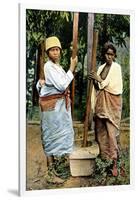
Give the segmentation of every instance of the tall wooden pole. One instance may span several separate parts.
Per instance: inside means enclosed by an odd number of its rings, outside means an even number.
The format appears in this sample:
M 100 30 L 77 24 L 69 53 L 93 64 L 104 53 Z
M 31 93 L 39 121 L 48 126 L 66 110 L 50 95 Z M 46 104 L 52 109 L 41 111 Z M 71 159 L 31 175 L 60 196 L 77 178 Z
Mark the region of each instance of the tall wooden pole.
M 88 20 L 87 31 L 87 74 L 89 74 L 91 70 L 92 62 L 92 53 L 93 43 L 93 39 L 94 23 L 94 13 L 88 13 L 88 18 L 87 22 Z M 92 112 L 90 112 L 89 117 L 88 123 L 88 127 L 91 126 L 92 120 Z M 90 83 L 88 80 L 87 85 L 87 95 L 89 91 L 88 92 L 89 88 L 89 83 Z
M 73 45 L 72 54 L 72 58 L 75 58 L 77 54 L 78 46 L 77 48 L 78 40 L 78 25 L 79 17 L 79 13 L 74 13 L 73 26 Z M 71 108 L 72 112 L 72 117 L 74 113 L 74 106 L 75 92 L 75 77 L 72 82 L 71 98 L 72 100 Z
M 89 74 L 91 70 L 92 63 L 92 59 L 90 58 L 92 58 L 92 54 L 93 40 L 93 36 L 94 22 L 94 14 L 92 13 L 88 13 L 88 21 L 87 36 L 87 73 Z
M 94 21 L 94 13 L 88 13 L 87 26 L 87 74 L 89 74 L 91 70 L 92 66 L 92 55 L 93 41 Z M 89 124 L 90 116 L 87 116 L 87 104 L 86 105 L 85 118 L 84 125 L 84 129 L 83 146 L 86 146 L 87 130 L 88 129 L 87 126 L 89 126 L 90 122 Z M 90 81 L 88 81 L 87 84 L 87 96 L 89 92 L 89 87 Z M 91 107 L 90 103 L 92 102 L 89 102 L 89 108 Z M 91 115 L 91 111 L 90 114 L 88 115 Z M 87 102 L 87 100 L 85 101 Z M 87 121 L 88 119 L 88 123 Z
M 84 124 L 84 128 L 83 143 L 83 147 L 86 147 L 87 146 L 88 130 L 88 123 L 91 110 L 91 96 L 92 92 L 93 82 L 94 81 L 90 80 L 88 85 L 89 85 L 87 97 L 86 106 L 86 111 Z M 96 68 L 96 54 L 98 39 L 98 31 L 94 31 L 93 36 L 93 42 L 92 57 L 92 62 L 91 69 L 92 71 L 94 70 L 95 72 Z

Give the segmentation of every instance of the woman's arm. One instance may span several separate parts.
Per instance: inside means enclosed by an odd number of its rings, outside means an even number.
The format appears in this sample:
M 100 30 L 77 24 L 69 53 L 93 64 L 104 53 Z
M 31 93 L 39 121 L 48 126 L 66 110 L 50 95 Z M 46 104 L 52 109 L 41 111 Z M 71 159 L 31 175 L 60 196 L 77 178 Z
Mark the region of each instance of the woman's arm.
M 95 87 L 96 85 L 95 89 L 98 89 L 96 88 L 101 89 L 102 89 L 108 85 L 109 83 L 109 81 L 105 80 L 103 80 L 99 75 L 98 76 L 96 72 L 92 71 L 88 76 L 89 79 L 93 79 L 94 81 Z
M 78 59 L 77 55 L 74 59 L 71 57 L 70 62 L 70 68 L 69 68 L 71 71 L 73 73 L 77 65 Z
M 73 79 L 74 77 L 73 72 L 75 69 L 77 62 L 77 56 L 75 59 L 71 59 L 71 64 L 69 69 L 67 73 L 62 69 L 58 66 L 57 66 L 51 62 L 50 62 L 46 64 L 44 69 L 45 73 L 46 75 L 47 73 L 47 79 L 46 77 L 47 84 L 51 84 L 52 85 L 57 89 L 62 92 L 66 90 L 66 89 L 69 85 Z
M 95 80 L 100 83 L 103 81 L 100 76 L 99 77 L 95 71 L 93 71 L 89 73 L 88 78 L 88 79 L 92 79 Z

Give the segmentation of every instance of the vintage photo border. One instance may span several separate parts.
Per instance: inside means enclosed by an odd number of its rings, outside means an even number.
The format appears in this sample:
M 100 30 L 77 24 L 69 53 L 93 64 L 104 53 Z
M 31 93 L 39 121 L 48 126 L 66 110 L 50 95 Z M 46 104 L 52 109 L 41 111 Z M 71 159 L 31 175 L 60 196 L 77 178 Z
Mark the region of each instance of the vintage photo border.
M 134 73 L 133 69 L 132 69 L 134 65 L 134 29 L 134 24 L 135 14 L 133 10 L 128 10 L 122 9 L 118 10 L 114 9 L 104 9 L 94 8 L 90 6 L 89 7 L 85 7 L 80 5 L 79 7 L 75 6 L 71 8 L 67 6 L 63 6 L 61 5 L 57 7 L 57 5 L 37 4 L 19 4 L 19 194 L 20 196 L 27 195 L 39 195 L 43 194 L 64 193 L 66 189 L 66 195 L 70 192 L 76 192 L 80 193 L 81 189 L 80 188 L 64 189 L 44 190 L 30 191 L 26 191 L 26 9 L 34 9 L 51 10 L 68 11 L 75 12 L 73 11 L 84 12 L 100 13 L 123 14 L 129 14 L 130 16 L 130 85 L 131 91 L 130 89 L 130 94 L 132 97 L 132 90 L 134 90 L 134 85 L 132 84 L 132 80 Z M 134 135 L 135 134 L 130 134 L 130 147 L 131 145 L 130 152 L 130 185 L 114 186 L 115 187 L 110 186 L 110 188 L 107 186 L 101 187 L 83 188 L 83 191 L 88 191 L 92 192 L 102 190 L 106 191 L 111 190 L 113 191 L 133 189 L 134 187 L 134 177 L 135 173 L 133 155 L 134 157 L 134 149 L 135 151 L 134 142 Z M 132 129 L 134 126 L 134 120 L 133 123 L 131 119 L 132 117 L 132 113 L 134 113 L 133 107 L 131 110 L 130 108 L 130 132 L 132 133 Z M 130 103 L 131 105 L 131 100 Z

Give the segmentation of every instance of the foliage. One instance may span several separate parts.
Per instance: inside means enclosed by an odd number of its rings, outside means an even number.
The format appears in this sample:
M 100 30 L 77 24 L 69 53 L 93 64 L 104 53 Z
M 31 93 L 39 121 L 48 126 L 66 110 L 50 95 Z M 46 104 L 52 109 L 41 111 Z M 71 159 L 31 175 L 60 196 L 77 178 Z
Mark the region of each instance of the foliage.
M 129 116 L 130 112 L 130 64 L 129 60 L 130 58 L 129 54 L 130 54 L 129 50 L 130 46 L 129 42 L 129 38 L 126 38 L 125 41 L 126 45 L 125 48 L 120 46 L 121 47 L 117 47 L 117 59 L 116 59 L 118 63 L 120 63 L 122 68 L 123 82 L 123 96 L 122 94 L 123 99 L 122 116 L 122 118 L 125 118 Z
M 58 158 L 55 157 L 55 158 L 56 162 L 55 167 L 57 173 L 61 178 L 65 179 L 69 178 L 70 174 L 70 168 L 68 160 L 66 156 L 64 155 L 60 157 L 56 157 Z
M 115 44 L 119 46 L 121 45 L 122 46 L 124 45 L 125 47 L 125 38 L 128 37 L 129 37 L 130 33 L 129 22 L 130 24 L 130 16 L 128 15 L 110 14 L 96 14 L 95 21 L 95 29 L 99 30 L 100 35 L 104 43 L 103 44 L 108 41 L 115 42 Z M 115 41 L 114 40 L 115 37 Z
M 95 160 L 95 170 L 93 174 L 93 175 L 84 178 L 85 177 L 76 177 L 84 180 L 81 185 L 80 183 L 80 187 L 88 187 L 103 186 L 122 185 L 126 185 L 130 184 L 130 172 L 129 153 L 129 149 L 125 149 L 121 151 L 120 154 L 117 164 L 118 168 L 118 175 L 117 177 L 113 177 L 111 172 L 112 166 L 112 160 L 104 160 L 99 157 L 98 156 Z M 67 180 L 71 176 L 68 162 L 64 156 L 63 156 L 59 158 L 56 158 L 56 164 L 55 168 L 57 172 L 60 177 Z M 57 188 L 57 185 L 53 186 L 49 185 L 48 188 Z M 85 184 L 83 184 L 84 181 Z
M 107 161 L 108 160 L 103 160 L 99 157 L 96 158 L 95 174 L 93 178 L 94 180 L 94 184 L 97 185 L 126 185 L 130 183 L 130 172 L 129 149 L 128 149 L 120 151 L 120 155 L 117 163 L 118 169 L 118 175 L 117 177 L 113 177 L 111 173 L 112 166 L 112 162 L 111 160 Z
M 129 116 L 130 114 L 130 76 L 129 71 L 125 71 L 123 75 L 123 89 L 124 87 L 123 92 L 123 101 L 122 114 L 122 118 L 125 118 Z
M 67 49 L 70 44 L 71 40 L 71 34 L 72 28 L 70 28 L 71 21 L 73 16 L 72 13 L 66 12 L 55 11 L 41 10 L 37 10 L 29 9 L 27 10 L 26 11 L 26 55 L 27 63 L 26 72 L 27 76 L 26 81 L 26 94 L 27 100 L 26 104 L 27 112 L 27 116 L 28 118 L 32 118 L 33 110 L 33 95 L 36 82 L 34 81 L 36 72 L 37 70 L 37 52 L 39 44 L 47 37 L 53 35 L 57 35 L 61 41 L 62 47 Z M 66 42 L 62 42 L 61 37 L 62 35 L 62 38 L 67 37 Z M 67 61 L 63 61 L 63 63 L 65 62 Z
M 62 51 L 61 64 L 67 71 L 69 66 L 70 61 L 72 41 L 73 19 L 73 12 L 58 11 L 46 10 L 41 10 L 27 9 L 26 12 L 26 57 L 27 61 L 26 72 L 27 75 L 26 80 L 27 111 L 28 118 L 32 118 L 33 101 L 35 77 L 36 72 L 37 68 L 37 55 L 38 47 L 45 38 L 50 36 L 55 35 L 60 39 L 62 47 Z M 99 36 L 97 54 L 97 65 L 103 61 L 102 53 L 102 49 L 103 45 L 106 41 L 110 41 L 114 43 L 118 47 L 116 48 L 122 47 L 123 49 L 127 48 L 128 39 L 126 42 L 126 38 L 129 38 L 129 23 L 130 18 L 129 15 L 106 14 L 102 14 L 98 13 L 100 14 L 95 14 L 95 19 L 94 28 L 99 31 Z M 85 65 L 87 66 L 87 60 L 85 64 L 85 59 L 87 52 L 87 19 L 88 13 L 79 13 L 79 23 L 78 46 L 78 59 L 80 63 L 77 71 L 76 86 L 76 95 L 80 95 L 75 97 L 76 102 L 75 103 L 76 108 L 81 107 L 82 108 L 79 115 L 81 116 L 83 111 L 85 110 L 86 98 L 87 77 L 85 75 Z M 125 113 L 124 117 L 129 115 L 129 102 L 128 98 L 129 92 L 129 67 L 127 67 L 129 64 L 129 55 L 127 60 L 126 58 L 126 64 L 125 64 L 126 69 L 124 73 L 124 93 L 125 101 L 124 99 L 123 109 Z M 125 56 L 121 53 L 122 57 Z
M 96 168 L 95 173 L 98 174 L 99 174 L 105 177 L 106 176 L 109 169 L 112 165 L 112 163 L 113 165 L 112 160 L 103 160 L 99 157 L 97 157 L 95 161 L 96 163 Z
M 94 26 L 99 32 L 98 50 L 97 59 L 98 62 L 103 62 L 104 60 L 102 50 L 104 44 L 109 41 L 113 43 L 118 47 L 120 46 L 122 47 L 126 47 L 126 38 L 130 36 L 130 25 L 129 27 L 130 21 L 130 16 L 128 15 L 110 14 L 96 14 L 95 17 L 95 22 Z
M 69 31 L 64 29 L 64 24 L 66 27 L 68 23 L 65 23 L 71 21 L 72 17 L 72 14 L 68 12 L 53 11 L 43 10 L 33 10 L 28 9 L 26 12 L 26 26 L 27 40 L 27 44 L 31 47 L 32 47 L 34 43 L 36 46 L 46 37 L 56 34 L 57 36 L 61 36 L 61 33 L 63 33 L 63 30 L 65 31 Z

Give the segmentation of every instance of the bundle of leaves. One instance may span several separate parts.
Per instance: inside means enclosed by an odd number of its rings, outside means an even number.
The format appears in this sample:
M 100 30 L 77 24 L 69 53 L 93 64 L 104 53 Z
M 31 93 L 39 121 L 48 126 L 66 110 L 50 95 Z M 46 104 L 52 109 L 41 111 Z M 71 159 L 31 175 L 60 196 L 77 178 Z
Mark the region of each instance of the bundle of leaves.
M 66 179 L 70 176 L 70 168 L 68 159 L 66 155 L 64 155 L 60 157 L 55 157 L 56 162 L 55 163 L 55 169 L 57 173 L 61 178 Z
M 101 176 L 106 177 L 113 165 L 113 161 L 111 160 L 102 159 L 100 156 L 96 158 L 95 163 L 95 174 L 99 175 L 103 175 Z
M 124 150 L 126 151 L 121 151 L 119 157 L 118 161 L 117 162 L 118 172 L 118 176 L 113 178 L 111 169 L 112 171 L 113 164 L 112 160 L 104 160 L 100 158 L 102 157 L 97 157 L 95 161 L 95 173 L 93 178 L 94 178 L 95 185 L 125 185 L 130 183 L 130 171 L 129 154 L 129 149 Z

